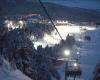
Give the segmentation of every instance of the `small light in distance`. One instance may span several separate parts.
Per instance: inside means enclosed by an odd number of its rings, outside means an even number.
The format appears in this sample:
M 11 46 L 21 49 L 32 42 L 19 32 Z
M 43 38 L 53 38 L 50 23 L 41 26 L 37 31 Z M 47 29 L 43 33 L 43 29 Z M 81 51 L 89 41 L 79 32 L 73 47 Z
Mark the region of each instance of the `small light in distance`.
M 21 20 L 18 22 L 21 24 L 23 24 L 23 21 Z
M 68 56 L 70 55 L 70 50 L 65 50 L 64 53 L 67 57 Z
M 78 55 L 81 53 L 77 52 L 77 56 Z
M 77 63 L 73 63 L 73 65 L 74 67 L 78 67 L 78 64 Z

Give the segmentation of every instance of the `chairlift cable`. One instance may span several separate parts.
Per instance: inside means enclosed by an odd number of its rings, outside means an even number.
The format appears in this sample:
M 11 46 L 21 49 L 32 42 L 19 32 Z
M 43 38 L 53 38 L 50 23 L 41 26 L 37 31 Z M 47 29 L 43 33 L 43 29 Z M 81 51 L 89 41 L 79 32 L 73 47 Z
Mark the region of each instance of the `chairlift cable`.
M 61 39 L 62 40 L 63 40 L 61 35 L 60 34 L 58 30 L 55 26 L 55 25 L 50 16 L 47 10 L 44 5 L 41 1 L 42 0 L 39 0 L 39 2 L 41 6 L 45 12 L 47 16 L 51 22 L 53 26 L 56 30 L 58 34 Z

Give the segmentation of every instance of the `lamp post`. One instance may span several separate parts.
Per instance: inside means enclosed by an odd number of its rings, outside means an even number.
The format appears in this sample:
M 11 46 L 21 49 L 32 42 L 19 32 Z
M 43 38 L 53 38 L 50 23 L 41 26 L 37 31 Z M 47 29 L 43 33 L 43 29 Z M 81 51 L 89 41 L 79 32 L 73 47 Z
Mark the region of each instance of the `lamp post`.
M 64 52 L 65 56 L 68 57 L 72 54 L 71 53 L 70 50 L 66 49 Z M 68 61 L 67 59 L 65 66 L 65 80 L 67 80 L 67 75 L 66 74 L 68 67 Z

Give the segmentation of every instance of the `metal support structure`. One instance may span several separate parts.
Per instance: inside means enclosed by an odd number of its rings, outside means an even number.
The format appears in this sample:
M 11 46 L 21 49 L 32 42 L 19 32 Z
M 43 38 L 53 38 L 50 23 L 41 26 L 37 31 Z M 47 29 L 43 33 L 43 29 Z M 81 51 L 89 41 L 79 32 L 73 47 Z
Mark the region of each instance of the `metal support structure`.
M 73 61 L 66 61 L 65 70 L 65 80 L 69 80 L 68 79 L 69 76 L 73 78 L 73 80 L 76 80 L 76 76 L 77 78 L 79 76 L 80 78 L 81 74 L 80 66 L 77 62 L 77 65 L 70 65 L 68 64 L 71 63 L 73 64 Z
M 74 80 L 76 79 L 76 76 L 74 76 Z
M 65 80 L 68 80 L 68 76 L 66 75 L 66 71 L 68 67 L 68 61 L 66 61 L 65 68 Z

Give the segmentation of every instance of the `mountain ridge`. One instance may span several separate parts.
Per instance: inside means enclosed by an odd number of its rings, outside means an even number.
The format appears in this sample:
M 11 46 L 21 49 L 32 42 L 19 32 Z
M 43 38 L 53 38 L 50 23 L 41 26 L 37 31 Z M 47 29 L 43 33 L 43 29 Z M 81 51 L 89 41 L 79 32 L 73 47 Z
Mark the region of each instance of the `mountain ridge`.
M 84 9 L 85 8 L 71 7 L 64 6 L 57 4 L 53 3 L 49 3 L 45 2 L 44 4 L 49 14 L 53 20 L 62 19 L 71 21 L 82 22 L 80 21 L 85 22 L 92 22 L 90 21 L 100 22 L 100 12 L 98 12 L 94 10 Z M 28 1 L 21 3 L 20 1 L 16 3 L 16 6 L 15 4 L 13 5 L 9 4 L 11 5 L 2 6 L 0 8 L 1 10 L 0 14 L 1 16 L 6 15 L 11 15 L 22 14 L 26 14 L 35 13 L 43 15 L 46 19 L 47 17 L 44 11 L 43 10 L 43 9 L 38 2 L 26 2 Z M 5 3 L 1 4 L 3 5 Z

